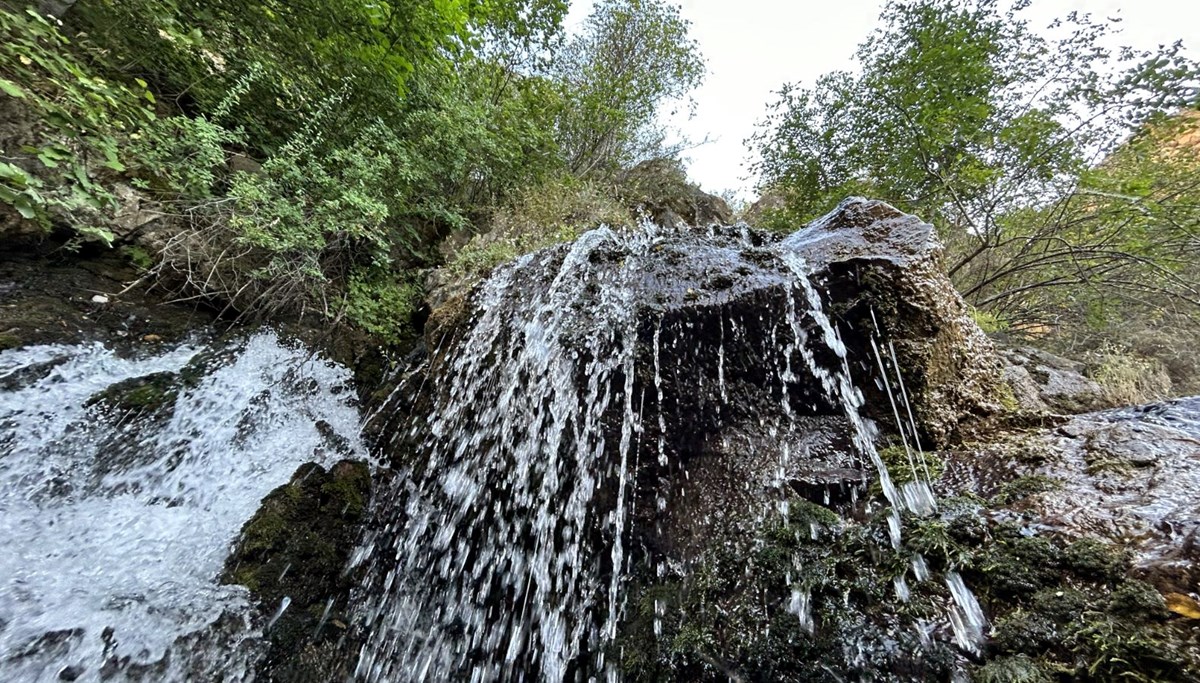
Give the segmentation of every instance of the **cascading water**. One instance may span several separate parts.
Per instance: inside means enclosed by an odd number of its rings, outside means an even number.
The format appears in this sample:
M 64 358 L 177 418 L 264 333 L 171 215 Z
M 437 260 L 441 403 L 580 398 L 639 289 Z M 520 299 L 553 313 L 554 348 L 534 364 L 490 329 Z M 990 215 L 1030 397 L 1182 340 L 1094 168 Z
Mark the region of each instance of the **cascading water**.
M 604 229 L 587 233 L 573 245 L 550 284 L 543 291 L 525 292 L 511 285 L 510 274 L 542 265 L 528 256 L 491 279 L 481 291 L 480 316 L 445 371 L 425 443 L 429 458 L 396 496 L 405 502 L 384 533 L 395 533 L 394 547 L 379 549 L 384 565 L 364 588 L 371 635 L 359 661 L 358 674 L 371 681 L 446 679 L 481 681 L 534 677 L 561 681 L 585 645 L 596 643 L 615 627 L 619 574 L 610 567 L 621 567 L 625 483 L 623 479 L 638 423 L 632 402 L 635 329 L 627 274 L 636 270 L 634 251 L 625 269 L 600 268 L 590 260 L 598 247 L 616 244 L 616 235 Z M 606 462 L 606 416 L 613 405 L 620 416 L 618 462 Z M 613 550 L 607 559 L 590 554 L 591 534 L 602 533 Z M 606 512 L 594 501 L 615 478 L 615 506 Z M 510 317 L 516 301 L 522 301 L 523 318 Z
M 723 294 L 708 296 L 662 278 L 657 266 L 676 258 L 655 228 L 625 236 L 598 228 L 566 248 L 531 255 L 498 270 L 477 292 L 475 318 L 435 356 L 425 388 L 432 401 L 428 422 L 411 425 L 398 439 L 414 464 L 389 493 L 356 560 L 368 566 L 359 609 L 368 634 L 355 675 L 370 682 L 437 680 L 617 680 L 616 630 L 625 609 L 623 589 L 633 562 L 660 561 L 630 538 L 630 519 L 663 519 L 669 494 L 678 502 L 692 498 L 685 453 L 699 438 L 739 419 L 765 421 L 753 406 L 738 406 L 750 391 L 777 398 L 769 410 L 781 412 L 781 428 L 772 430 L 776 474 L 770 482 L 737 482 L 738 487 L 776 489 L 748 504 L 759 518 L 782 497 L 803 415 L 839 415 L 860 458 L 877 468 L 879 482 L 894 511 L 889 521 L 893 546 L 900 542 L 900 510 L 928 511 L 934 507 L 927 479 L 913 467 L 912 482 L 897 492 L 875 448 L 876 427 L 860 413 L 864 398 L 851 381 L 846 350 L 800 255 L 786 242 L 755 246 L 746 235 L 688 236 L 709 251 L 689 253 L 702 271 L 706 257 L 753 280 L 755 262 L 785 274 L 751 311 L 734 311 Z M 715 325 L 688 318 L 672 305 L 681 301 L 717 312 Z M 807 594 L 796 589 L 790 608 L 811 629 Z M 756 387 L 732 387 L 730 358 L 740 359 L 739 382 Z M 911 412 L 906 402 L 895 402 L 895 413 Z M 712 289 L 733 286 L 717 276 Z M 679 490 L 665 489 L 672 476 Z
M 0 662 L 0 679 L 7 681 L 114 680 L 250 680 L 260 643 L 244 588 L 217 584 L 229 547 L 266 493 L 287 481 L 300 464 L 338 459 L 315 424 L 322 420 L 362 458 L 357 411 L 349 402 L 348 371 L 280 343 L 272 333 L 259 333 L 231 352 L 206 352 L 202 346 L 183 346 L 158 354 L 123 358 L 102 345 L 32 347 L 0 353 L 0 528 Z M 176 376 L 175 395 L 157 415 L 115 415 L 89 399 L 123 381 L 158 373 L 192 374 L 191 381 Z

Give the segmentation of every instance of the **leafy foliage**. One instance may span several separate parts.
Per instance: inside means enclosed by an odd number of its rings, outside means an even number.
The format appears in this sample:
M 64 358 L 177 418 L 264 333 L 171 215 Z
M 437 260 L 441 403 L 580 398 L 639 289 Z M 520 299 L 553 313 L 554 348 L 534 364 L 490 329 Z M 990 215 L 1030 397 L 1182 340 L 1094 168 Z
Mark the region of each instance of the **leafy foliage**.
M 697 44 L 688 37 L 688 22 L 680 16 L 678 8 L 661 0 L 599 0 L 582 33 L 569 43 L 554 71 L 565 87 L 567 103 L 558 120 L 560 142 L 569 170 L 580 175 L 609 172 L 651 157 L 664 156 L 664 132 L 656 120 L 661 106 L 681 99 L 700 84 L 706 70 Z
M 126 241 L 130 230 L 114 225 L 125 201 L 156 202 L 157 214 L 173 225 L 152 243 L 159 259 L 146 273 L 189 299 L 203 299 L 245 315 L 323 315 L 394 339 L 420 301 L 419 272 L 445 258 L 438 244 L 454 233 L 498 226 L 488 261 L 570 235 L 585 217 L 539 230 L 514 229 L 520 213 L 538 206 L 571 204 L 605 206 L 596 183 L 579 185 L 574 172 L 609 172 L 652 147 L 659 106 L 696 85 L 703 68 L 678 9 L 659 0 L 614 0 L 599 4 L 583 35 L 565 45 L 561 31 L 566 0 L 430 0 L 259 2 L 244 0 L 101 0 L 60 7 L 61 20 L 0 9 L 3 104 L 28 110 L 15 119 L 43 119 L 37 143 L 6 154 L 0 169 L 0 199 L 47 228 L 65 223 L 112 241 L 114 232 Z M 573 144 L 584 138 L 607 140 L 580 168 Z M 118 182 L 140 189 L 131 200 L 128 188 L 115 200 Z M 552 194 L 539 202 L 535 187 Z
M 110 241 L 113 236 L 101 226 L 100 214 L 113 208 L 116 201 L 99 176 L 105 172 L 121 172 L 126 168 L 120 154 L 120 138 L 155 119 L 150 106 L 155 100 L 142 81 L 130 86 L 104 79 L 84 62 L 65 52 L 73 47 L 87 53 L 95 48 L 85 43 L 73 45 L 52 21 L 30 10 L 25 13 L 0 11 L 0 107 L 34 122 L 27 131 L 9 134 L 0 164 L 0 201 L 12 206 L 21 216 L 48 228 L 53 217 L 62 219 L 80 236 Z

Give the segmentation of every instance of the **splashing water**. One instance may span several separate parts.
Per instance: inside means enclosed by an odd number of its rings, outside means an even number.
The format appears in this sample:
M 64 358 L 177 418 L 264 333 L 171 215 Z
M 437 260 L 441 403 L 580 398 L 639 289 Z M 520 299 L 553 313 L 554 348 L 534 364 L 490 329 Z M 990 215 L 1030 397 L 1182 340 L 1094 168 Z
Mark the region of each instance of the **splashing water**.
M 366 614 L 372 628 L 358 665 L 358 675 L 372 681 L 445 679 L 483 681 L 538 676 L 545 680 L 561 680 L 585 643 L 615 632 L 623 555 L 621 532 L 625 524 L 625 476 L 637 425 L 632 402 L 634 323 L 626 276 L 636 272 L 635 253 L 617 270 L 595 267 L 592 256 L 619 243 L 613 233 L 603 228 L 583 235 L 574 245 L 547 289 L 529 294 L 512 285 L 513 274 L 543 265 L 527 257 L 489 280 L 480 296 L 480 315 L 445 372 L 440 404 L 428 426 L 426 478 L 396 495 L 406 498 L 402 518 L 384 531 L 400 531 L 394 550 L 395 562 L 368 579 Z M 603 419 L 611 406 L 619 411 L 618 461 L 601 472 L 607 437 Z M 607 512 L 592 504 L 600 489 L 613 482 L 615 504 Z M 598 530 L 607 538 L 608 557 L 589 556 L 590 536 Z M 589 284 L 600 295 L 583 309 L 581 295 Z M 517 320 L 510 316 L 516 300 L 527 315 Z
M 244 588 L 217 584 L 231 544 L 266 492 L 288 481 L 297 466 L 310 461 L 327 463 L 334 455 L 314 423 L 322 419 L 362 457 L 357 412 L 348 402 L 349 372 L 281 344 L 272 333 L 251 337 L 233 356 L 190 387 L 182 386 L 168 416 L 121 419 L 87 403 L 91 396 L 123 380 L 182 369 L 203 348 L 188 345 L 149 357 L 125 360 L 101 345 L 32 347 L 0 353 L 0 379 L 12 388 L 0 392 L 0 539 L 7 552 L 0 554 L 0 679 L 9 681 L 108 680 L 248 680 L 259 649 Z

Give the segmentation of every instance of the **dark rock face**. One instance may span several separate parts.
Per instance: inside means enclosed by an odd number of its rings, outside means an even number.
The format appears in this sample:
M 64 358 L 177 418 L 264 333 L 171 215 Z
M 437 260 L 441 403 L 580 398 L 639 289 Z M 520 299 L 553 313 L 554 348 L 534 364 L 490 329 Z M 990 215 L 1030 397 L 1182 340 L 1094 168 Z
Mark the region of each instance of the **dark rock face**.
M 926 446 L 952 441 L 963 423 L 1002 412 L 1003 379 L 993 345 L 969 316 L 965 305 L 941 267 L 942 248 L 932 226 L 880 202 L 854 198 L 844 201 L 837 210 L 786 238 L 783 244 L 803 256 L 830 299 L 828 305 L 850 350 L 850 369 L 857 385 L 864 390 L 869 416 L 895 429 L 888 398 L 870 379 L 877 360 L 869 343 L 873 332 L 894 356 Z
M 261 605 L 269 648 L 259 670 L 267 680 L 315 682 L 346 679 L 350 647 L 345 647 L 349 620 L 345 613 L 354 578 L 344 572 L 351 550 L 355 547 L 371 490 L 371 475 L 366 462 L 343 460 L 326 471 L 317 464 L 307 464 L 298 469 L 291 482 L 268 494 L 255 516 L 244 525 L 238 544 L 226 562 L 223 582 L 245 585 Z
M 369 642 L 363 649 L 366 666 L 398 678 L 433 651 L 449 666 L 477 667 L 476 672 L 591 671 L 602 625 L 615 621 L 623 581 L 647 588 L 669 576 L 685 584 L 718 553 L 735 558 L 713 570 L 725 576 L 759 547 L 762 533 L 820 535 L 798 511 L 837 519 L 830 506 L 858 515 L 878 475 L 861 443 L 876 436 L 860 416 L 879 424 L 884 439 L 898 439 L 904 424 L 917 422 L 924 445 L 953 443 L 970 425 L 1001 413 L 1002 376 L 990 342 L 975 325 L 939 265 L 941 249 L 931 227 L 880 202 L 850 198 L 834 212 L 784 239 L 741 226 L 668 230 L 621 236 L 602 229 L 503 267 L 480 289 L 469 313 L 431 350 L 425 376 L 408 382 L 428 395 L 395 395 L 393 404 L 429 417 L 380 437 L 414 476 L 408 492 L 420 505 L 397 500 L 376 526 L 401 533 L 370 572 L 372 631 L 420 631 L 416 650 L 397 651 L 392 642 Z M 877 652 L 913 680 L 944 674 L 957 658 L 946 646 L 929 670 L 908 654 L 920 639 L 910 616 L 852 616 L 826 645 L 852 639 L 865 650 L 837 656 L 869 660 Z M 510 636 L 520 653 L 507 655 L 506 600 L 568 607 L 572 619 L 590 619 L 574 652 L 520 635 Z M 418 575 L 469 563 L 473 557 L 495 558 L 471 581 L 450 580 L 446 591 L 428 591 L 423 583 L 389 596 L 397 564 Z M 751 596 L 769 601 L 771 614 L 796 626 L 790 584 L 772 585 L 766 594 L 730 589 L 742 607 Z M 866 555 L 888 545 L 890 521 L 881 516 L 848 547 Z M 888 589 L 889 569 L 882 568 L 859 581 L 866 605 Z M 436 511 L 436 525 L 404 524 L 407 509 Z M 773 558 L 766 582 L 785 581 L 790 554 Z M 441 527 L 470 530 L 471 538 L 437 546 Z M 542 549 L 559 546 L 577 560 L 568 571 Z M 763 526 L 798 504 L 795 527 Z M 944 606 L 949 598 L 944 583 L 929 585 L 930 604 Z M 536 611 L 521 633 L 541 631 Z M 474 648 L 481 654 L 465 664 L 456 653 Z M 778 672 L 814 669 L 759 669 L 765 681 Z M 458 623 L 480 623 L 477 639 Z M 550 576 L 529 588 L 527 575 Z M 548 521 L 543 509 L 565 511 Z
M 470 538 L 429 555 L 419 535 L 387 547 L 375 591 L 406 550 L 402 566 L 421 568 L 474 557 L 521 568 L 521 582 L 483 567 L 451 602 L 400 601 L 407 607 L 431 605 L 425 620 L 395 621 L 421 637 L 438 627 L 453 632 L 429 642 L 459 653 L 460 623 L 483 623 L 489 640 L 469 643 L 500 670 L 532 673 L 548 651 L 531 645 L 511 661 L 492 641 L 510 642 L 495 608 L 523 598 L 534 565 L 553 585 L 557 558 L 512 548 L 567 545 L 586 580 L 568 586 L 614 590 L 571 614 L 624 603 L 616 641 L 606 651 L 628 680 L 949 680 L 971 671 L 980 680 L 1112 680 L 1127 673 L 1159 680 L 1196 680 L 1200 643 L 1181 618 L 1200 613 L 1195 576 L 1196 406 L 1061 418 L 1046 413 L 1084 409 L 1094 388 L 1068 363 L 1021 349 L 1002 362 L 940 269 L 941 249 L 931 227 L 880 202 L 853 199 L 785 239 L 741 226 L 670 230 L 632 237 L 601 232 L 523 258 L 485 288 L 406 384 L 429 392 L 398 390 L 391 398 L 396 411 L 423 417 L 451 407 L 454 415 L 428 439 L 411 423 L 381 427 L 382 439 L 413 475 L 407 493 L 422 498 L 439 526 L 469 530 Z M 848 402 L 822 384 L 842 368 L 863 398 L 855 410 L 878 425 L 884 465 L 901 469 L 907 451 L 899 442 L 911 408 L 929 469 L 945 496 L 937 510 L 904 513 L 902 536 L 881 499 L 875 470 L 857 447 Z M 967 586 L 982 606 L 978 639 L 963 639 L 945 616 L 963 604 Z M 582 520 L 536 518 L 552 542 L 540 542 L 527 515 L 530 501 L 560 512 L 569 505 Z M 591 440 L 583 458 L 565 436 L 550 453 L 537 449 L 548 425 Z M 585 677 L 600 631 L 579 629 L 593 639 L 558 670 Z M 384 645 L 368 662 L 395 676 L 406 664 Z M 1020 409 L 1037 430 L 994 435 Z M 382 526 L 404 536 L 409 506 L 398 504 Z M 596 494 L 549 488 L 544 482 L 578 482 L 583 471 Z M 613 522 L 622 499 L 627 520 Z M 468 601 L 478 611 L 454 612 Z

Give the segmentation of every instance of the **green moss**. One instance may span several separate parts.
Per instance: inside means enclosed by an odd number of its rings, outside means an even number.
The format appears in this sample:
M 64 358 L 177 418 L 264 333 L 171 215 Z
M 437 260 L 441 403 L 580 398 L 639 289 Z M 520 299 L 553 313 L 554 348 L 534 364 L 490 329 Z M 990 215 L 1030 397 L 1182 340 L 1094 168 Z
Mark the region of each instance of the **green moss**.
M 11 334 L 0 334 L 0 351 L 4 351 L 22 346 L 22 340 L 18 337 Z
M 1038 537 L 1019 537 L 1004 539 L 988 548 L 981 564 L 981 571 L 986 576 L 988 585 L 993 595 L 1008 598 L 1022 598 L 1032 594 L 1055 580 L 1059 561 L 1059 550 L 1046 539 Z
M 141 270 L 149 270 L 154 264 L 154 260 L 146 250 L 140 247 L 132 245 L 125 245 L 120 248 L 119 253 L 130 263 Z
M 1062 482 L 1058 479 L 1044 475 L 1025 475 L 1005 483 L 1000 487 L 999 491 L 993 498 L 993 503 L 1000 505 L 1006 505 L 1040 493 L 1058 490 L 1062 487 Z
M 1053 679 L 1043 668 L 1027 655 L 1021 655 L 1002 658 L 989 662 L 974 673 L 973 680 L 977 683 L 1052 683 Z
M 270 642 L 268 658 L 279 671 L 293 665 L 298 654 L 341 635 L 334 629 L 317 630 L 329 600 L 333 600 L 330 618 L 345 623 L 349 592 L 355 580 L 342 571 L 358 539 L 358 530 L 366 511 L 371 482 L 369 467 L 363 462 L 341 461 L 327 471 L 315 464 L 307 464 L 298 469 L 289 483 L 272 491 L 263 501 L 257 513 L 244 525 L 238 542 L 225 567 L 223 582 L 245 585 L 262 606 L 263 612 L 272 614 L 285 596 L 291 599 L 291 606 L 267 635 Z
M 1116 582 L 1127 574 L 1131 562 L 1128 553 L 1122 549 L 1094 539 L 1084 538 L 1071 543 L 1065 550 L 1063 554 L 1064 567 L 1084 578 L 1106 582 Z
M 1122 583 L 1113 590 L 1108 602 L 1108 611 L 1114 615 L 1149 621 L 1166 619 L 1169 615 L 1164 599 L 1151 585 L 1142 581 L 1134 580 L 1129 580 Z
M 121 417 L 164 411 L 173 407 L 177 395 L 179 375 L 171 372 L 163 372 L 130 379 L 114 384 L 89 398 L 85 405 L 91 407 L 98 406 L 113 410 Z
M 996 398 L 1004 410 L 1011 413 L 1020 411 L 1021 406 L 1011 385 L 1006 381 L 1001 381 L 996 386 Z
M 998 652 L 1007 653 L 1042 652 L 1057 642 L 1060 636 L 1054 620 L 1038 612 L 1031 612 L 1024 609 L 1018 609 L 996 620 L 991 637 L 993 646 Z
M 878 453 L 894 483 L 900 484 L 912 481 L 914 468 L 919 478 L 924 478 L 926 471 L 931 480 L 937 480 L 945 470 L 945 462 L 934 453 L 927 451 L 923 452 L 900 445 L 894 445 L 879 450 Z
M 930 649 L 906 640 L 921 623 L 945 623 L 947 600 L 945 572 L 959 570 L 982 604 L 991 625 L 987 644 L 971 673 L 975 681 L 1185 681 L 1197 665 L 1195 637 L 1166 617 L 1162 599 L 1146 584 L 1124 579 L 1129 560 L 1120 549 L 1095 541 L 1031 534 L 1025 523 L 998 523 L 978 499 L 954 498 L 943 500 L 939 516 L 904 515 L 902 549 L 891 548 L 884 509 L 862 520 L 807 502 L 790 503 L 787 522 L 771 517 L 750 537 L 714 544 L 689 574 L 631 588 L 637 608 L 622 628 L 622 670 L 629 681 L 715 681 L 727 679 L 833 681 L 831 671 L 844 680 L 950 680 L 962 661 L 947 638 L 936 639 Z M 794 590 L 807 597 L 813 628 L 810 632 L 789 609 Z M 911 562 L 920 553 L 932 575 L 927 581 L 915 581 Z M 893 579 L 904 576 L 911 594 L 906 602 L 896 598 Z M 848 662 L 846 644 L 868 655 Z M 655 600 L 660 609 L 660 637 L 654 637 Z M 814 540 L 810 524 L 816 523 L 821 531 Z

